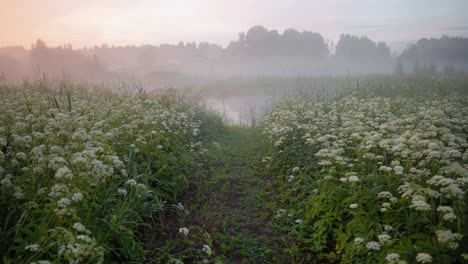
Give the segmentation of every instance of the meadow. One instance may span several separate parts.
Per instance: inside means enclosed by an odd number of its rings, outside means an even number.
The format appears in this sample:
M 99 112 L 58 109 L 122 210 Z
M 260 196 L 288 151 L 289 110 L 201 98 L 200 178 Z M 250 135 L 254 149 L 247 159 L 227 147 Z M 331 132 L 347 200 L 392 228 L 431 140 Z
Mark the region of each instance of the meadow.
M 26 84 L 21 87 L 4 86 L 1 91 L 0 118 L 0 175 L 1 179 L 0 214 L 0 248 L 3 263 L 100 263 L 136 261 L 143 261 L 143 247 L 137 239 L 144 225 L 159 222 L 166 207 L 178 208 L 177 194 L 184 190 L 197 160 L 207 152 L 205 147 L 214 129 L 221 126 L 220 119 L 214 115 L 203 110 L 193 103 L 170 94 L 156 96 L 146 95 L 141 92 L 112 92 L 61 86 L 53 88 L 45 85 Z
M 468 177 L 468 84 L 466 77 L 422 76 L 374 76 L 359 78 L 267 78 L 230 80 L 188 93 L 174 90 L 151 92 L 140 89 L 112 89 L 77 84 L 37 82 L 0 86 L 0 249 L 2 263 L 384 263 L 464 263 L 468 261 L 467 199 Z M 223 123 L 223 114 L 210 111 L 199 97 L 206 94 L 214 96 L 265 96 L 259 100 L 269 100 L 253 127 Z
M 279 229 L 293 237 L 294 242 L 290 244 L 291 257 L 299 263 L 304 260 L 308 262 L 343 263 L 465 263 L 468 258 L 466 218 L 468 213 L 466 192 L 468 183 L 468 101 L 466 85 L 454 85 L 454 80 L 439 78 L 426 79 L 427 85 L 421 85 L 417 79 L 394 80 L 391 90 L 355 88 L 346 95 L 327 100 L 319 100 L 308 98 L 294 98 L 274 105 L 265 118 L 263 131 L 270 152 L 263 158 L 265 165 L 276 178 L 279 190 L 277 194 L 281 206 L 275 216 Z

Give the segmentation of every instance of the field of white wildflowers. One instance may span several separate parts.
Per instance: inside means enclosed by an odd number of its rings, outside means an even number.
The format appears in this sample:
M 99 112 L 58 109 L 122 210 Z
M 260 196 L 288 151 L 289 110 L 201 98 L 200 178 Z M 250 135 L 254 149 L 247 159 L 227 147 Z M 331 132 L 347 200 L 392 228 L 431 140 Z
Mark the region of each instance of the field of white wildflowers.
M 467 192 L 468 184 L 468 96 L 465 90 L 445 88 L 411 91 L 411 87 L 407 87 L 399 93 L 394 92 L 389 96 L 356 93 L 326 101 L 318 101 L 306 99 L 292 99 L 273 106 L 266 117 L 263 131 L 269 151 L 263 162 L 276 178 L 280 187 L 278 197 L 283 207 L 278 210 L 275 221 L 296 240 L 289 251 L 313 261 L 352 263 L 464 263 L 468 261 Z
M 205 152 L 203 140 L 204 128 L 218 124 L 218 120 L 195 105 L 161 96 L 157 97 L 75 89 L 65 90 L 25 87 L 3 88 L 0 92 L 0 241 L 1 263 L 92 263 L 142 261 L 142 248 L 138 241 L 137 234 L 145 221 L 157 221 L 165 204 L 176 204 L 176 194 L 184 189 L 197 158 Z

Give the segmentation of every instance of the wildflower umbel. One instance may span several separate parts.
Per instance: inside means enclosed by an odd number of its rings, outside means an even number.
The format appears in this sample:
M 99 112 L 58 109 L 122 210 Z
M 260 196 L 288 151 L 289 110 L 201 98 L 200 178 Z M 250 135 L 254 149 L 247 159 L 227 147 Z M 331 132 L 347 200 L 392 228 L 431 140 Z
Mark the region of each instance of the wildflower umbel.
M 179 229 L 178 231 L 180 231 L 178 232 L 186 236 L 189 234 L 189 229 L 184 227 L 180 228 Z
M 425 264 L 426 263 L 432 263 L 432 256 L 426 253 L 418 253 L 416 257 L 416 262 Z

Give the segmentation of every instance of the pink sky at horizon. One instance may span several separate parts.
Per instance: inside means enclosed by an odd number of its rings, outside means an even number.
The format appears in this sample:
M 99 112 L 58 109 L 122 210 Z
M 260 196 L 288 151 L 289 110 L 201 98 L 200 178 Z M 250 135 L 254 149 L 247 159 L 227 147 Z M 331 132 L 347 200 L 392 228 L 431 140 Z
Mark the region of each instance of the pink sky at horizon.
M 205 41 L 225 45 L 237 38 L 237 34 L 257 24 L 281 31 L 287 28 L 295 28 L 299 30 L 308 30 L 321 33 L 325 38 L 336 42 L 340 33 L 349 33 L 359 35 L 366 35 L 373 39 L 391 42 L 403 42 L 418 39 L 422 37 L 438 37 L 443 34 L 468 36 L 468 18 L 464 15 L 463 10 L 468 10 L 468 1 L 458 0 L 449 1 L 427 0 L 404 0 L 384 1 L 370 0 L 354 1 L 346 0 L 318 1 L 294 0 L 286 2 L 279 0 L 236 1 L 218 0 L 192 1 L 172 0 L 141 0 L 137 1 L 123 0 L 80 0 L 72 1 L 50 0 L 0 0 L 0 46 L 22 45 L 27 48 L 38 39 L 42 39 L 52 46 L 70 43 L 75 47 L 92 46 L 106 43 L 110 45 L 134 45 Z

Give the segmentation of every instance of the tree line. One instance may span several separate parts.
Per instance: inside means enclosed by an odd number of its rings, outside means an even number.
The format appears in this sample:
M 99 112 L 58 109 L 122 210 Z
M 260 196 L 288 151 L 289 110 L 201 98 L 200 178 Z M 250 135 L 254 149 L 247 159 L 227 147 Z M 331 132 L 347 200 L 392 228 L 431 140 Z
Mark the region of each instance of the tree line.
M 468 70 L 468 38 L 443 36 L 440 38 L 422 39 L 410 45 L 398 56 L 392 56 L 391 51 L 386 43 L 373 41 L 367 37 L 342 34 L 336 44 L 325 39 L 320 33 L 287 29 L 282 32 L 268 29 L 262 26 L 254 26 L 247 31 L 239 33 L 238 38 L 224 48 L 219 45 L 207 42 L 133 46 L 114 46 L 104 45 L 74 49 L 69 44 L 56 47 L 50 47 L 40 39 L 28 49 L 21 47 L 0 48 L 0 76 L 17 76 L 21 73 L 42 72 L 53 75 L 73 74 L 87 78 L 107 78 L 138 73 L 143 73 L 147 76 L 161 76 L 161 73 L 209 74 L 234 74 L 242 72 L 256 74 L 304 74 L 331 75 L 335 74 L 404 73 L 430 74 L 439 73 L 450 74 Z

